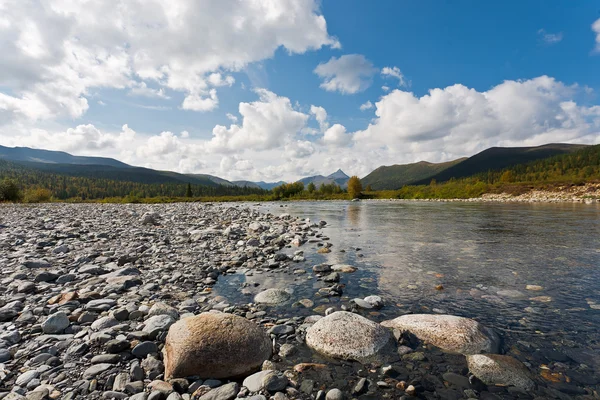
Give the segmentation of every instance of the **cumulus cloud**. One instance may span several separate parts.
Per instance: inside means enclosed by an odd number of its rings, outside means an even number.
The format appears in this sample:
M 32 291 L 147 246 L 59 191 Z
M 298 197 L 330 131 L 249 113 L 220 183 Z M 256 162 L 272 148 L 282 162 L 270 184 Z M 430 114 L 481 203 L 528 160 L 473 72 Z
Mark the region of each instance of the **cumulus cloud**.
M 347 134 L 346 129 L 343 125 L 339 124 L 335 124 L 325 131 L 323 138 L 323 142 L 327 145 L 335 147 L 341 147 L 346 146 L 350 143 L 352 138 L 351 135 Z
M 238 117 L 230 113 L 227 113 L 226 116 L 228 119 L 234 123 L 236 123 L 238 121 Z
M 344 55 L 338 58 L 332 57 L 328 62 L 319 64 L 313 72 L 323 79 L 323 83 L 319 86 L 328 91 L 338 91 L 343 94 L 354 94 L 365 90 L 371 85 L 372 79 L 377 70 L 374 68 L 373 64 L 362 55 L 358 54 L 352 54 L 348 55 Z
M 267 150 L 283 146 L 304 128 L 309 116 L 294 109 L 289 98 L 280 96 L 265 89 L 256 89 L 255 91 L 259 96 L 259 100 L 251 103 L 243 102 L 239 104 L 239 113 L 242 117 L 241 125 L 233 124 L 228 128 L 219 124 L 212 130 L 213 136 L 206 146 L 209 150 L 218 152 L 241 151 L 246 149 L 261 150 Z
M 316 0 L 247 1 L 239 0 L 179 0 L 166 3 L 158 0 L 124 2 L 119 0 L 88 2 L 69 2 L 62 0 L 46 0 L 42 7 L 37 1 L 5 0 L 0 3 L 0 52 L 2 56 L 2 70 L 0 86 L 9 90 L 0 92 L 0 115 L 5 122 L 10 118 L 45 119 L 60 117 L 80 118 L 88 108 L 87 98 L 91 88 L 131 89 L 131 94 L 165 98 L 165 89 L 183 92 L 186 96 L 181 108 L 202 111 L 213 109 L 219 104 L 214 87 L 233 85 L 235 79 L 224 71 L 238 71 L 250 64 L 271 57 L 280 46 L 291 53 L 302 53 L 326 46 L 339 47 L 339 42 L 327 33 L 327 25 Z M 148 82 L 160 87 L 150 90 Z M 202 32 L 202 41 L 198 37 L 198 32 Z
M 372 109 L 374 107 L 371 101 L 368 101 L 364 103 L 359 107 L 361 111 L 366 111 L 364 110 Z
M 410 158 L 431 154 L 432 161 L 469 155 L 492 146 L 534 145 L 552 142 L 573 142 L 595 143 L 599 141 L 600 127 L 600 106 L 589 107 L 577 105 L 572 99 L 578 90 L 578 86 L 568 86 L 545 75 L 534 79 L 519 81 L 506 81 L 483 93 L 459 84 L 440 89 L 433 89 L 420 98 L 409 92 L 394 90 L 376 103 L 376 119 L 366 129 L 355 134 L 357 145 L 374 149 L 387 148 L 389 152 L 401 155 L 410 154 Z
M 311 105 L 310 111 L 317 121 L 319 125 L 321 132 L 323 132 L 327 129 L 329 125 L 327 121 L 327 116 L 328 116 L 326 111 L 323 107 Z
M 595 32 L 596 36 L 595 40 L 596 44 L 596 51 L 600 52 L 600 17 L 599 19 L 595 21 L 592 25 L 592 30 Z
M 384 67 L 381 71 L 381 75 L 385 77 L 389 77 L 398 79 L 398 82 L 399 86 L 408 86 L 408 85 L 403 74 L 399 68 L 395 66 L 393 67 Z
M 537 33 L 541 41 L 546 44 L 549 45 L 555 44 L 560 42 L 563 38 L 563 34 L 562 32 L 554 33 L 550 33 L 548 32 L 544 29 L 539 29 Z

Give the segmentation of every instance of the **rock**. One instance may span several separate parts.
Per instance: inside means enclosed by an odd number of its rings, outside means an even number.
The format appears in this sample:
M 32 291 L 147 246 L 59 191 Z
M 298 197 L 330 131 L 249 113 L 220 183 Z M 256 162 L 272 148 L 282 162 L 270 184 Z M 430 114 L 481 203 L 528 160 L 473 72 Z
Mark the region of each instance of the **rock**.
M 279 352 L 279 356 L 285 358 L 290 356 L 294 354 L 297 350 L 296 346 L 293 345 L 288 343 L 285 343 L 281 345 Z
M 536 386 L 531 378 L 529 370 L 519 361 L 509 356 L 493 354 L 484 355 L 478 354 L 467 356 L 467 362 L 470 372 L 487 385 L 508 385 L 515 386 L 524 390 L 531 390 Z
M 43 271 L 41 272 L 35 276 L 34 281 L 37 282 L 50 282 L 56 280 L 58 277 L 58 275 L 54 273 L 47 271 Z
M 239 384 L 235 382 L 232 382 L 215 389 L 213 389 L 207 393 L 201 396 L 198 400 L 233 400 L 237 395 L 239 391 Z
M 148 317 L 159 315 L 169 315 L 175 320 L 179 319 L 179 312 L 175 308 L 164 303 L 157 302 L 150 309 L 148 313 Z
M 38 377 L 40 375 L 38 371 L 34 370 L 30 370 L 28 371 L 23 373 L 18 376 L 15 382 L 16 385 L 19 386 L 23 387 L 25 386 L 34 379 Z
M 99 331 L 110 328 L 119 324 L 120 323 L 116 319 L 111 316 L 108 316 L 100 318 L 93 322 L 91 326 L 92 330 Z
M 387 346 L 391 344 L 392 338 L 391 333 L 378 324 L 359 315 L 348 312 L 340 311 L 331 314 L 319 320 L 313 325 L 307 329 L 306 338 L 307 345 L 318 352 L 331 357 L 363 362 L 373 358 L 376 354 Z
M 281 289 L 271 288 L 257 294 L 254 299 L 255 302 L 261 304 L 274 305 L 287 302 L 291 296 L 289 293 Z
M 412 314 L 402 316 L 395 319 L 382 322 L 383 326 L 409 332 L 421 340 L 434 345 L 444 350 L 460 354 L 497 353 L 500 347 L 500 339 L 494 331 L 481 325 L 476 321 L 466 318 L 448 315 Z
M 68 317 L 64 312 L 57 312 L 50 315 L 41 325 L 42 331 L 47 334 L 58 334 L 63 332 L 70 324 Z
M 47 261 L 43 259 L 31 259 L 33 260 L 28 260 L 24 262 L 24 266 L 27 268 L 35 269 L 40 268 L 50 268 L 51 264 Z
M 370 303 L 362 299 L 358 298 L 355 298 L 351 301 L 355 304 L 360 308 L 365 309 L 372 309 L 373 307 L 374 306 Z
M 346 264 L 335 264 L 331 266 L 331 269 L 334 271 L 346 273 L 352 273 L 356 271 L 357 269 L 356 267 Z
M 526 290 L 535 291 L 542 291 L 544 288 L 542 286 L 536 285 L 526 285 Z
M 172 325 L 166 339 L 164 348 L 165 374 L 166 378 L 193 376 L 219 378 L 235 377 L 246 374 L 259 368 L 271 355 L 272 347 L 271 341 L 264 331 L 256 324 L 244 318 L 230 314 L 222 313 L 203 313 L 197 316 L 183 319 Z
M 363 300 L 370 304 L 373 308 L 378 309 L 382 307 L 383 307 L 384 303 L 383 299 L 379 296 L 373 295 L 363 298 L 365 299 Z
M 158 353 L 158 348 L 156 344 L 154 342 L 150 341 L 146 341 L 138 344 L 132 349 L 132 354 L 136 357 L 141 358 L 145 358 L 148 354 L 157 353 Z
M 294 327 L 289 325 L 276 325 L 269 329 L 268 333 L 271 334 L 278 335 L 282 335 L 289 334 L 294 332 Z
M 258 392 L 264 388 L 264 384 L 263 379 L 269 375 L 276 373 L 275 371 L 271 370 L 263 370 L 265 371 L 260 371 L 248 376 L 244 380 L 242 384 L 244 387 L 248 388 L 249 391 L 253 393 Z
M 0 364 L 10 360 L 12 358 L 11 355 L 10 351 L 7 349 L 0 349 Z
M 106 363 L 102 363 L 100 364 L 96 364 L 91 366 L 84 371 L 83 376 L 84 379 L 90 379 L 94 378 L 98 375 L 108 370 L 114 366 L 111 364 Z
M 336 388 L 328 391 L 326 395 L 326 400 L 343 400 L 344 397 L 342 391 Z
M 175 323 L 175 319 L 169 315 L 165 314 L 157 315 L 149 318 L 143 323 L 145 324 L 143 330 L 144 332 L 153 333 L 166 330 Z
M 141 219 L 141 223 L 145 225 L 158 225 L 158 221 L 160 217 L 158 213 L 155 213 L 147 212 L 143 214 Z

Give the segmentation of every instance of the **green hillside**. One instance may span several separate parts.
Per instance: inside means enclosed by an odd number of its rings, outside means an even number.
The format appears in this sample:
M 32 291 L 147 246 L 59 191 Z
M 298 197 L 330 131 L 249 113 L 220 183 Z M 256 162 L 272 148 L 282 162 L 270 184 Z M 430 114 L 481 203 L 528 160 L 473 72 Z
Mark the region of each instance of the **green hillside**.
M 488 171 L 500 170 L 514 165 L 523 164 L 537 160 L 559 155 L 566 154 L 583 149 L 587 145 L 569 144 L 548 144 L 543 146 L 531 147 L 493 147 L 485 150 L 465 160 L 430 177 L 413 182 L 416 184 L 428 184 L 433 177 L 438 183 L 447 181 L 451 179 L 457 179 L 471 176 Z
M 171 172 L 150 170 L 145 168 L 129 168 L 125 169 L 106 166 L 97 166 L 31 163 L 27 162 L 12 162 L 0 159 L 0 181 L 7 178 L 16 181 L 21 190 L 25 191 L 37 188 L 49 189 L 53 197 L 61 200 L 77 198 L 84 200 L 131 196 L 136 197 L 182 197 L 186 195 L 188 182 L 191 186 L 193 196 L 231 196 L 267 193 L 263 190 L 251 188 L 218 185 L 204 177 L 192 177 Z
M 443 163 L 432 163 L 421 161 L 416 163 L 399 165 L 385 166 L 379 167 L 363 178 L 361 180 L 363 187 L 371 186 L 372 190 L 393 190 L 398 189 L 405 185 L 429 178 L 465 160 L 467 158 L 462 158 L 456 160 Z

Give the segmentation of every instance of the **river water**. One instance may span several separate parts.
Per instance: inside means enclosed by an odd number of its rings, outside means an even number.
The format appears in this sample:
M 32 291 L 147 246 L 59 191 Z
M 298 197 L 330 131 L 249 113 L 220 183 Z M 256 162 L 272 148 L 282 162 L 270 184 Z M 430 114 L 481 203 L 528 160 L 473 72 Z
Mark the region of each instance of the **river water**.
M 304 267 L 309 273 L 302 275 L 270 273 L 248 277 L 241 274 L 221 280 L 215 289 L 230 297 L 243 296 L 236 288 L 245 281 L 258 283 L 257 292 L 271 286 L 293 289 L 296 297 L 313 299 L 316 307 L 338 307 L 355 297 L 380 294 L 387 304 L 378 312 L 365 313 L 372 319 L 380 321 L 409 312 L 453 314 L 473 318 L 501 333 L 505 339 L 505 351 L 526 363 L 542 384 L 555 389 L 547 397 L 577 396 L 598 388 L 600 367 L 600 205 L 566 204 L 538 204 L 364 201 L 360 202 L 295 202 L 254 204 L 249 207 L 276 215 L 287 213 L 316 222 L 323 220 L 328 222 L 322 231 L 333 245 L 329 254 L 316 254 L 317 245 L 309 243 L 302 246 L 308 262 L 298 264 L 298 268 Z M 354 274 L 342 274 L 341 283 L 346 285 L 342 298 L 319 298 L 318 289 L 326 285 L 312 276 L 310 267 L 317 263 L 350 264 L 359 268 Z M 281 311 L 282 315 L 299 312 L 291 309 Z

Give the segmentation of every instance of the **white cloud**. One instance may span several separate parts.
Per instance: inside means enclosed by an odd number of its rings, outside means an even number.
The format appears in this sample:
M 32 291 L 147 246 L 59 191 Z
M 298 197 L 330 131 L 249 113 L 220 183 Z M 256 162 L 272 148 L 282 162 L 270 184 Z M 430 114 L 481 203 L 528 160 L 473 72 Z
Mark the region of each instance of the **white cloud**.
M 226 116 L 228 119 L 234 123 L 236 123 L 238 121 L 238 117 L 230 113 L 227 113 Z
M 589 107 L 577 105 L 572 99 L 578 90 L 578 86 L 568 86 L 547 76 L 522 81 L 506 81 L 482 93 L 459 84 L 440 89 L 431 89 L 428 94 L 418 98 L 413 93 L 396 90 L 381 98 L 376 104 L 376 120 L 363 130 L 354 134 L 357 146 L 374 150 L 385 148 L 388 153 L 397 154 L 399 160 L 414 161 L 425 158 L 432 162 L 472 154 L 492 146 L 536 145 L 553 142 L 570 142 L 597 143 L 600 137 L 600 106 Z
M 180 135 L 181 138 L 189 138 L 190 135 L 189 132 L 184 130 L 184 131 L 181 132 Z
M 190 94 L 185 97 L 181 108 L 185 110 L 200 111 L 202 112 L 211 111 L 218 107 L 219 101 L 217 95 L 216 89 L 211 89 L 209 92 L 207 97 L 203 97 L 199 94 Z
M 381 75 L 385 77 L 390 77 L 398 79 L 399 85 L 400 86 L 409 86 L 405 80 L 405 78 L 403 74 L 399 68 L 395 66 L 393 67 L 384 67 L 381 71 Z
M 0 95 L 0 116 L 5 123 L 15 118 L 48 119 L 59 117 L 80 118 L 88 108 L 87 98 L 91 88 L 131 89 L 132 94 L 165 97 L 165 88 L 183 92 L 186 97 L 182 108 L 203 111 L 214 109 L 219 103 L 211 92 L 213 87 L 233 85 L 234 77 L 222 73 L 228 71 L 238 71 L 251 63 L 272 57 L 280 46 L 291 53 L 302 53 L 326 46 L 339 47 L 339 42 L 327 33 L 327 25 L 316 0 L 245 1 L 233 0 L 174 0 L 167 3 L 156 0 L 143 1 L 135 0 L 125 2 L 118 0 L 76 2 L 61 0 L 45 0 L 41 6 L 38 1 L 4 0 L 0 4 L 0 53 L 2 57 L 1 86 L 9 89 Z M 147 83 L 158 85 L 159 89 L 149 89 Z
M 595 40 L 596 44 L 596 51 L 600 52 L 600 17 L 599 19 L 595 21 L 592 25 L 592 30 L 595 32 L 596 36 Z
M 170 97 L 166 95 L 164 88 L 157 89 L 149 88 L 145 82 L 134 82 L 128 94 L 132 96 L 140 96 L 144 97 L 153 98 L 169 99 Z
M 369 87 L 372 81 L 372 77 L 376 71 L 372 63 L 362 55 L 358 54 L 352 54 L 348 55 L 344 55 L 338 58 L 332 57 L 328 62 L 319 64 L 313 71 L 324 80 L 320 87 L 328 91 L 338 91 L 343 94 L 354 94 L 363 91 Z
M 323 137 L 323 142 L 327 145 L 335 147 L 341 147 L 349 145 L 352 139 L 352 136 L 346 132 L 346 128 L 339 124 L 335 124 L 326 131 Z
M 101 106 L 106 106 L 106 103 L 101 100 L 100 99 L 97 103 Z
M 390 89 L 389 87 L 384 85 L 384 86 L 381 87 L 384 92 L 388 92 Z
M 239 113 L 242 117 L 241 125 L 232 124 L 229 128 L 221 125 L 214 126 L 213 137 L 207 144 L 208 149 L 219 152 L 242 151 L 247 149 L 260 150 L 267 150 L 283 146 L 304 128 L 309 116 L 298 111 L 293 108 L 289 98 L 279 96 L 265 89 L 256 89 L 255 91 L 259 96 L 259 100 L 251 103 L 239 103 Z
M 537 32 L 540 38 L 545 44 L 550 45 L 558 43 L 563 39 L 563 32 L 553 33 L 546 32 L 545 29 L 539 29 L 538 32 Z
M 375 106 L 370 102 L 372 101 L 368 101 L 364 103 L 359 107 L 361 111 L 365 111 L 366 110 L 371 109 Z
M 329 126 L 328 122 L 327 121 L 327 116 L 328 116 L 326 111 L 323 107 L 311 105 L 310 112 L 313 116 L 314 115 L 319 125 L 321 132 L 324 132 Z

